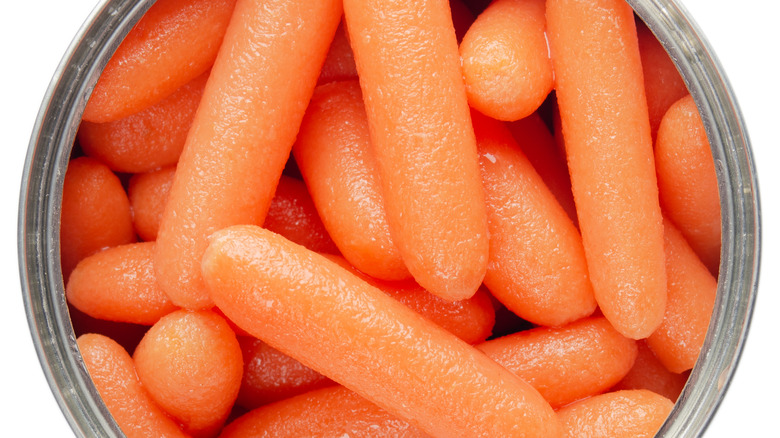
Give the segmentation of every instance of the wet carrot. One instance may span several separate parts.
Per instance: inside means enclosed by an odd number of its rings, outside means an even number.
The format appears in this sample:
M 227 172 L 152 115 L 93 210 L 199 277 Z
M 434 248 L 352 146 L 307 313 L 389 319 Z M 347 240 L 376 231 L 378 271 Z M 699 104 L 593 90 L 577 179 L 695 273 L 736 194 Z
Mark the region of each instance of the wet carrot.
M 668 399 L 662 396 L 646 390 L 627 390 L 598 395 L 567 406 L 558 411 L 558 415 L 567 430 L 566 436 L 570 438 L 608 437 L 613 438 L 652 438 L 661 427 L 673 407 L 673 403 Z
M 72 272 L 66 287 L 66 297 L 72 305 L 89 315 L 99 319 L 148 325 L 152 325 L 163 316 L 177 309 L 157 284 L 152 262 L 154 242 L 144 242 L 117 246 L 94 254 L 82 260 Z
M 101 398 L 122 431 L 129 438 L 188 437 L 173 420 L 153 402 L 138 380 L 132 359 L 122 346 L 106 336 L 95 334 L 84 334 L 76 340 L 86 368 Z
M 221 228 L 235 224 L 258 224 L 264 221 L 279 178 L 286 162 L 331 40 L 341 16 L 340 2 L 330 0 L 322 2 L 284 1 L 259 2 L 241 0 L 237 2 L 234 14 L 213 68 L 179 163 L 158 234 L 155 267 L 160 284 L 176 305 L 194 309 L 211 307 L 212 303 L 200 276 L 200 261 L 208 235 Z
M 240 386 L 243 364 L 240 347 L 233 332 L 221 316 L 209 311 L 198 311 L 179 310 L 165 316 L 152 326 L 136 348 L 133 358 L 139 379 L 154 401 L 168 413 L 182 423 L 184 430 L 196 437 L 214 436 L 222 426 L 231 410 Z
M 471 25 L 474 22 L 475 16 L 468 7 L 462 0 L 450 0 L 449 3 L 453 25 L 456 35 L 457 42 L 460 43 Z
M 347 34 L 342 20 L 331 43 L 318 79 L 317 86 L 331 82 L 355 79 L 357 78 L 357 72 L 352 51 Z
M 85 121 L 79 127 L 78 140 L 85 154 L 101 161 L 117 172 L 138 173 L 149 172 L 165 166 L 173 165 L 178 161 L 209 73 L 204 73 L 159 102 L 139 112 L 118 120 L 106 123 L 93 123 Z
M 113 55 L 104 69 L 91 95 L 83 114 L 83 120 L 98 123 L 114 121 L 138 112 L 164 99 L 180 87 L 204 73 L 213 64 L 235 5 L 235 0 L 162 0 L 156 2 L 129 33 Z
M 315 436 L 366 438 L 407 438 L 428 436 L 407 422 L 394 417 L 389 413 L 344 387 L 335 386 L 309 392 L 298 396 L 256 409 L 238 418 L 224 429 L 219 438 L 272 438 Z
M 664 264 L 663 229 L 641 65 L 632 8 L 622 0 L 599 0 L 588 4 L 574 0 L 547 0 L 547 23 L 556 82 L 556 89 L 574 197 L 591 280 L 600 308 L 616 329 L 628 337 L 639 339 L 649 336 L 662 322 L 666 300 L 666 280 Z
M 318 87 L 309 105 L 293 150 L 294 156 L 325 226 L 346 259 L 360 270 L 374 277 L 390 280 L 409 278 L 410 274 L 392 237 L 384 207 L 384 198 L 381 190 L 377 166 L 372 152 L 367 118 L 359 85 L 356 80 L 333 83 Z
M 415 280 L 432 293 L 450 300 L 467 299 L 477 290 L 484 276 L 488 252 L 487 222 L 475 143 L 461 71 L 457 44 L 447 0 L 430 0 L 411 2 L 346 0 L 344 4 L 345 17 L 365 101 L 372 141 L 376 155 L 390 229 L 407 267 Z
M 720 259 L 721 231 L 719 194 L 715 166 L 706 132 L 693 98 L 688 95 L 672 105 L 665 115 L 659 128 L 655 151 L 660 201 L 668 217 L 675 223 L 711 273 L 717 274 Z
M 619 382 L 631 369 L 637 355 L 636 342 L 621 335 L 602 317 L 583 319 L 559 328 L 537 328 L 490 340 L 476 346 L 492 359 L 530 384 L 556 409 L 583 398 L 601 393 Z
M 674 225 L 667 218 L 664 222 L 665 230 L 666 266 L 668 280 L 668 301 L 663 322 L 646 340 L 647 344 L 653 351 L 661 362 L 672 372 L 679 373 L 690 369 L 694 366 L 703 345 L 714 306 L 717 287 L 717 281 L 702 263 Z
M 644 340 L 637 342 L 638 352 L 636 360 L 630 371 L 616 385 L 612 387 L 611 391 L 638 389 L 646 389 L 668 398 L 675 403 L 687 381 L 688 377 L 688 373 L 673 373 L 666 368 L 649 348 Z
M 495 0 L 478 16 L 464 37 L 460 45 L 463 75 L 469 104 L 482 113 L 496 119 L 507 121 L 518 120 L 531 114 L 540 106 L 553 87 L 553 76 L 545 30 L 545 0 Z
M 170 166 L 152 172 L 135 174 L 130 178 L 127 192 L 130 203 L 134 228 L 140 239 L 144 241 L 152 241 L 156 240 L 162 215 L 174 177 L 175 166 Z
M 479 151 L 483 185 L 485 189 L 490 237 L 490 257 L 484 283 L 495 297 L 520 317 L 537 324 L 549 326 L 560 326 L 591 314 L 596 307 L 580 236 L 570 219 L 518 147 L 508 129 L 500 122 L 475 112 L 472 116 Z
M 71 272 L 82 259 L 102 249 L 136 241 L 131 218 L 130 205 L 125 191 L 119 179 L 107 166 L 89 157 L 80 157 L 70 161 L 64 178 L 60 218 L 60 253 L 63 276 L 66 282 Z
M 258 227 L 236 226 L 215 233 L 203 257 L 203 272 L 215 302 L 236 324 L 274 347 L 349 388 L 385 409 L 434 436 L 559 436 L 561 431 L 549 404 L 532 388 L 475 349 L 327 259 Z

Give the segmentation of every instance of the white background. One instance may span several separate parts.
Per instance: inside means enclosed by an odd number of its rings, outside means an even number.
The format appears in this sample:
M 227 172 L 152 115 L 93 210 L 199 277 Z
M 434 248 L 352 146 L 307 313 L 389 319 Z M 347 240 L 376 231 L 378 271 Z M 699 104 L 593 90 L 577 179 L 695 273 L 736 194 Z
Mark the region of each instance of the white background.
M 763 222 L 762 271 L 758 297 L 749 338 L 735 378 L 720 409 L 705 436 L 711 438 L 742 436 L 780 436 L 777 427 L 777 412 L 780 381 L 777 320 L 780 313 L 780 270 L 777 266 L 780 255 L 778 200 L 775 191 L 780 187 L 778 117 L 780 69 L 778 65 L 778 2 L 759 0 L 683 0 L 686 6 L 709 40 L 725 69 L 740 103 L 752 142 L 762 196 Z M 0 175 L 4 187 L 0 192 L 0 267 L 5 288 L 0 295 L 0 322 L 3 350 L 0 366 L 0 417 L 4 436 L 48 437 L 71 436 L 71 432 L 53 397 L 42 372 L 29 334 L 20 291 L 16 250 L 17 208 L 23 162 L 33 123 L 48 83 L 70 41 L 92 9 L 96 0 L 40 0 L 5 2 L 0 17 L 0 112 L 0 141 L 6 154 L 0 162 Z

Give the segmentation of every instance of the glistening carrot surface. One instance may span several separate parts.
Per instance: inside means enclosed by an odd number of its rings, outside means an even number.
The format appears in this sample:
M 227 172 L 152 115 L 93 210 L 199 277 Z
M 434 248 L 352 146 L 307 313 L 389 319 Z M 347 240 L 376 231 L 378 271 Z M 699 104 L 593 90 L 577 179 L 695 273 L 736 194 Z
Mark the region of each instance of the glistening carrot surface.
M 537 324 L 549 326 L 559 326 L 590 315 L 596 307 L 580 235 L 565 212 L 518 147 L 508 129 L 500 122 L 474 112 L 472 117 L 478 145 L 483 184 L 485 189 L 490 237 L 490 256 L 484 283 L 495 297 L 520 317 Z
M 138 380 L 132 359 L 120 345 L 106 336 L 95 334 L 85 334 L 78 338 L 77 343 L 86 368 L 101 398 L 124 434 L 129 438 L 160 438 L 175 437 L 186 438 L 187 436 L 172 419 L 167 416 L 151 399 Z
M 506 121 L 517 120 L 530 115 L 540 106 L 553 87 L 553 77 L 545 30 L 545 0 L 496 0 L 476 18 L 460 44 L 463 74 L 470 106 L 493 118 Z
M 83 120 L 99 123 L 114 121 L 138 112 L 160 101 L 182 86 L 205 72 L 214 61 L 231 17 L 236 0 L 160 0 L 155 3 L 125 38 L 105 67 L 91 95 L 83 114 Z
M 434 436 L 560 436 L 561 429 L 548 403 L 531 387 L 475 349 L 327 259 L 259 227 L 236 226 L 214 233 L 203 259 L 203 272 L 217 306 L 239 326 L 273 346 Z
M 158 235 L 155 267 L 161 286 L 177 305 L 194 309 L 207 308 L 213 305 L 200 275 L 200 261 L 209 235 L 216 230 L 235 224 L 259 224 L 263 222 L 316 82 L 319 71 L 341 16 L 341 3 L 333 0 L 319 2 L 299 1 L 265 1 L 239 0 L 218 57 L 215 62 L 178 166 Z
M 417 282 L 436 295 L 452 300 L 468 298 L 477 290 L 484 276 L 488 252 L 487 222 L 475 143 L 461 71 L 457 44 L 447 0 L 427 0 L 414 2 L 346 0 L 344 4 L 344 12 L 366 106 L 372 141 L 376 154 L 390 229 L 407 267 Z
M 663 229 L 642 71 L 632 8 L 622 0 L 598 0 L 594 2 L 575 0 L 547 0 L 547 23 L 556 83 L 556 88 L 574 197 L 591 280 L 600 308 L 616 329 L 628 337 L 639 339 L 649 336 L 662 322 L 666 300 L 666 280 L 664 262 Z
M 631 370 L 611 389 L 612 391 L 636 389 L 646 389 L 663 396 L 675 403 L 688 379 L 688 373 L 677 374 L 670 371 L 661 363 L 652 351 L 647 345 L 645 341 L 637 341 L 638 352 L 637 357 Z
M 374 277 L 390 280 L 409 278 L 410 274 L 392 237 L 385 212 L 377 165 L 372 151 L 368 123 L 359 84 L 356 80 L 332 83 L 316 89 L 303 120 L 293 151 L 297 163 L 325 226 L 346 259 L 360 270 Z
M 128 196 L 131 206 L 133 224 L 136 232 L 141 240 L 148 241 L 156 240 L 162 216 L 173 181 L 176 168 L 172 165 L 155 171 L 133 175 L 130 179 L 128 186 Z

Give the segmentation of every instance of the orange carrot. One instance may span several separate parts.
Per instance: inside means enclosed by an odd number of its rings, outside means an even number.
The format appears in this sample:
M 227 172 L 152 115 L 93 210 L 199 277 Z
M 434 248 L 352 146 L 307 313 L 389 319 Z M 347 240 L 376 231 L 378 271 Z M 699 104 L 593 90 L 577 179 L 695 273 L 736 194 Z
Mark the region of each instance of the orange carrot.
M 668 399 L 662 396 L 646 390 L 627 390 L 604 394 L 592 397 L 570 405 L 558 411 L 558 415 L 567 430 L 566 438 L 584 438 L 599 437 L 622 438 L 652 438 L 661 427 L 673 407 L 673 403 Z
M 146 325 L 152 325 L 163 316 L 177 309 L 157 284 L 152 262 L 154 242 L 146 242 L 122 245 L 104 250 L 82 260 L 72 272 L 66 287 L 66 296 L 69 302 L 80 310 L 95 318 Z
M 385 211 L 376 162 L 372 153 L 368 124 L 358 81 L 346 81 L 333 83 L 317 88 L 304 118 L 293 152 L 297 163 L 327 230 L 346 259 L 360 270 L 374 277 L 390 280 L 409 278 L 410 274 L 391 235 Z
M 214 233 L 202 260 L 203 273 L 215 302 L 236 324 L 274 347 L 349 388 L 381 407 L 434 436 L 559 436 L 561 431 L 549 404 L 530 386 L 464 342 L 327 259 L 259 227 L 235 226 Z
M 666 279 L 664 265 L 663 229 L 641 65 L 632 8 L 622 0 L 599 0 L 587 4 L 572 0 L 547 0 L 547 23 L 556 81 L 556 88 L 574 197 L 591 280 L 600 308 L 616 329 L 628 337 L 639 339 L 650 335 L 662 322 L 666 300 Z
M 553 88 L 553 77 L 545 30 L 545 0 L 496 0 L 478 16 L 464 37 L 460 45 L 463 73 L 469 104 L 480 112 L 496 119 L 508 121 L 521 119 L 533 113 L 541 104 Z
M 346 80 L 357 79 L 357 72 L 353 54 L 347 34 L 342 20 L 339 26 L 332 41 L 318 79 L 317 86 L 331 82 Z
M 374 404 L 343 387 L 336 386 L 313 391 L 254 410 L 238 418 L 224 429 L 219 438 L 285 438 L 295 438 L 307 436 L 366 438 L 423 438 L 427 436 L 407 422 L 396 418 Z
M 637 341 L 638 352 L 637 357 L 632 368 L 619 383 L 612 387 L 612 391 L 636 389 L 646 389 L 668 398 L 673 402 L 676 402 L 680 394 L 688 379 L 688 373 L 682 373 L 679 374 L 670 372 L 657 358 L 654 353 L 650 350 L 645 341 Z
M 152 171 L 161 167 L 175 164 L 178 160 L 209 74 L 205 73 L 182 87 L 168 97 L 142 111 L 109 123 L 93 123 L 85 121 L 81 123 L 78 133 L 78 141 L 86 155 L 93 157 L 105 163 L 114 171 L 132 173 L 139 173 Z
M 372 141 L 376 155 L 390 229 L 407 267 L 417 282 L 432 293 L 449 300 L 467 299 L 477 290 L 485 274 L 488 251 L 487 222 L 475 143 L 461 71 L 456 39 L 447 0 L 429 0 L 413 2 L 346 0 L 344 4 L 345 17 L 365 101 Z
M 633 365 L 637 354 L 636 342 L 621 335 L 602 317 L 582 319 L 560 328 L 537 328 L 491 340 L 476 346 L 492 359 L 537 389 L 554 409 L 586 397 L 598 394 L 610 388 L 623 378 Z
M 155 3 L 125 38 L 105 67 L 91 95 L 83 114 L 83 120 L 98 123 L 111 122 L 141 111 L 167 97 L 180 87 L 204 73 L 213 63 L 232 14 L 235 0 L 160 0 Z
M 580 236 L 570 219 L 515 143 L 510 132 L 502 123 L 475 112 L 472 116 L 479 150 L 483 184 L 485 188 L 490 236 L 490 257 L 484 283 L 495 297 L 520 317 L 539 325 L 559 326 L 590 315 L 596 307 Z
M 668 219 L 664 221 L 665 231 L 666 267 L 668 279 L 668 301 L 663 322 L 646 340 L 647 344 L 661 361 L 671 372 L 680 373 L 693 367 L 698 357 L 704 341 L 714 306 L 716 295 L 717 281 L 702 263 L 674 225 Z
M 213 68 L 179 163 L 158 234 L 155 267 L 160 284 L 176 305 L 192 309 L 207 308 L 213 305 L 200 275 L 200 260 L 210 234 L 218 229 L 235 224 L 258 224 L 263 222 L 317 79 L 318 74 L 341 15 L 341 5 L 339 1 L 307 2 L 270 1 L 260 2 L 239 0 Z
M 711 273 L 717 274 L 720 257 L 721 237 L 720 208 L 718 186 L 714 162 L 705 130 L 692 96 L 688 95 L 672 105 L 664 117 L 659 128 L 655 151 L 660 201 L 665 213 L 679 228 Z
M 174 177 L 176 166 L 170 166 L 152 172 L 136 174 L 130 178 L 127 191 L 130 203 L 134 228 L 140 239 L 144 241 L 152 241 L 156 240 L 162 215 Z
M 60 253 L 63 276 L 66 282 L 71 272 L 82 259 L 102 249 L 136 241 L 131 218 L 130 205 L 126 193 L 118 177 L 105 165 L 91 158 L 81 157 L 70 161 L 64 178 L 60 220 Z
M 457 42 L 460 43 L 471 25 L 474 22 L 475 16 L 469 9 L 467 5 L 461 0 L 449 0 L 452 21 L 456 36 Z
M 238 340 L 241 348 L 244 365 L 243 375 L 240 389 L 235 403 L 249 410 L 301 394 L 315 389 L 334 385 L 334 382 L 289 356 L 271 347 L 261 340 L 252 337 L 240 336 Z
M 157 404 L 183 424 L 184 430 L 196 437 L 206 437 L 216 435 L 230 412 L 240 387 L 243 365 L 240 347 L 233 332 L 221 317 L 210 311 L 195 312 L 186 310 L 178 310 L 160 319 L 147 333 L 136 348 L 133 357 L 139 379 Z
M 188 437 L 173 420 L 168 417 L 151 399 L 138 380 L 132 359 L 122 347 L 110 338 L 96 334 L 84 334 L 76 340 L 86 368 L 97 390 L 106 406 L 123 433 L 129 438 Z

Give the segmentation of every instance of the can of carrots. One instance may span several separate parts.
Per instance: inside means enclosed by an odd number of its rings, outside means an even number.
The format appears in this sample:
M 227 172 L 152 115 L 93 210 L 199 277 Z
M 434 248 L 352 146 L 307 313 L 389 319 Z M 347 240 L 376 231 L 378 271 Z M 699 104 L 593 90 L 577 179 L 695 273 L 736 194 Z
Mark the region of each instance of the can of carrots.
M 345 0 L 105 0 L 83 26 L 55 75 L 33 131 L 22 182 L 19 224 L 19 260 L 27 314 L 39 358 L 60 407 L 76 435 L 120 437 L 379 436 L 487 437 L 700 436 L 713 416 L 735 370 L 748 329 L 757 286 L 760 224 L 757 185 L 746 129 L 724 73 L 689 14 L 674 0 L 424 0 L 416 2 Z

